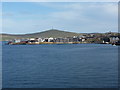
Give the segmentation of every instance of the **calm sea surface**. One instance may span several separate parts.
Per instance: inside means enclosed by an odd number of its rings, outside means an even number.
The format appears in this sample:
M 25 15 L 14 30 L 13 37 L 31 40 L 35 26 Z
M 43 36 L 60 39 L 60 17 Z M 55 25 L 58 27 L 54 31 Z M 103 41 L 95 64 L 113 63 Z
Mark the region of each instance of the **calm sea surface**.
M 3 45 L 2 50 L 3 48 L 2 58 L 3 62 L 3 88 L 116 88 L 118 85 L 118 46 L 107 45 L 101 44 L 68 44 L 64 45 Z

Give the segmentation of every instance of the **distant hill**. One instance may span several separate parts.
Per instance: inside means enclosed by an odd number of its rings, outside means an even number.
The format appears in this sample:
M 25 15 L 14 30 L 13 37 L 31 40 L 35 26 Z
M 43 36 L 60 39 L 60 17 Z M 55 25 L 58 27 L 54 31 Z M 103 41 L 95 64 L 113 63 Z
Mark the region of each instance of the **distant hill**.
M 49 30 L 41 32 L 28 34 L 21 34 L 23 35 L 19 34 L 21 35 L 17 34 L 19 35 L 11 34 L 1 34 L 0 36 L 2 36 L 2 39 L 3 41 L 8 40 L 16 39 L 29 38 L 36 38 L 43 37 L 41 38 L 52 37 L 56 38 L 59 37 L 67 37 L 78 36 L 82 34 L 72 32 L 62 31 L 54 29 L 50 29 L 52 30 Z

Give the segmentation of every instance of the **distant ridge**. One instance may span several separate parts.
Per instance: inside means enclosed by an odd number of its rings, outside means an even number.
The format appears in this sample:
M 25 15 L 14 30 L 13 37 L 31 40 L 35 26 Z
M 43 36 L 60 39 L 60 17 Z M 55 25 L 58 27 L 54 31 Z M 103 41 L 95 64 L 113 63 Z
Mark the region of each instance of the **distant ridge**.
M 26 34 L 1 34 L 0 36 L 2 36 L 2 39 L 3 41 L 8 40 L 16 39 L 29 38 L 36 38 L 43 37 L 41 38 L 52 37 L 56 38 L 61 37 L 70 37 L 77 36 L 81 35 L 78 33 L 63 31 L 55 29 L 51 29 L 46 31 L 36 33 Z

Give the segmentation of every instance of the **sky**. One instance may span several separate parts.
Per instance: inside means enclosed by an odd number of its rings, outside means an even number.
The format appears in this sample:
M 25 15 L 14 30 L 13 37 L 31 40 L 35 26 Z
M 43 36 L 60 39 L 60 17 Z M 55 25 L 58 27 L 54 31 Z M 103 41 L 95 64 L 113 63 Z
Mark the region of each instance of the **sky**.
M 111 31 L 114 32 L 118 32 L 118 3 L 116 2 L 3 2 L 2 5 L 2 33 L 19 34 L 32 33 L 44 31 L 48 30 L 53 28 L 54 29 L 62 30 L 71 32 L 84 33 L 93 33 L 98 32 L 103 33 Z

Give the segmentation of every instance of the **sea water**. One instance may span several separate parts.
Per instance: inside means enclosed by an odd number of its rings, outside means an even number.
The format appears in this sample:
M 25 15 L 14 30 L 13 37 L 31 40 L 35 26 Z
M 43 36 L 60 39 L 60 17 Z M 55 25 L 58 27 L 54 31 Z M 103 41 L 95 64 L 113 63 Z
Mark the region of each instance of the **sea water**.
M 2 48 L 2 73 L 3 77 L 2 78 L 3 88 L 116 88 L 118 85 L 118 46 L 114 46 L 107 44 L 74 44 L 44 45 L 4 45 L 3 43 Z

